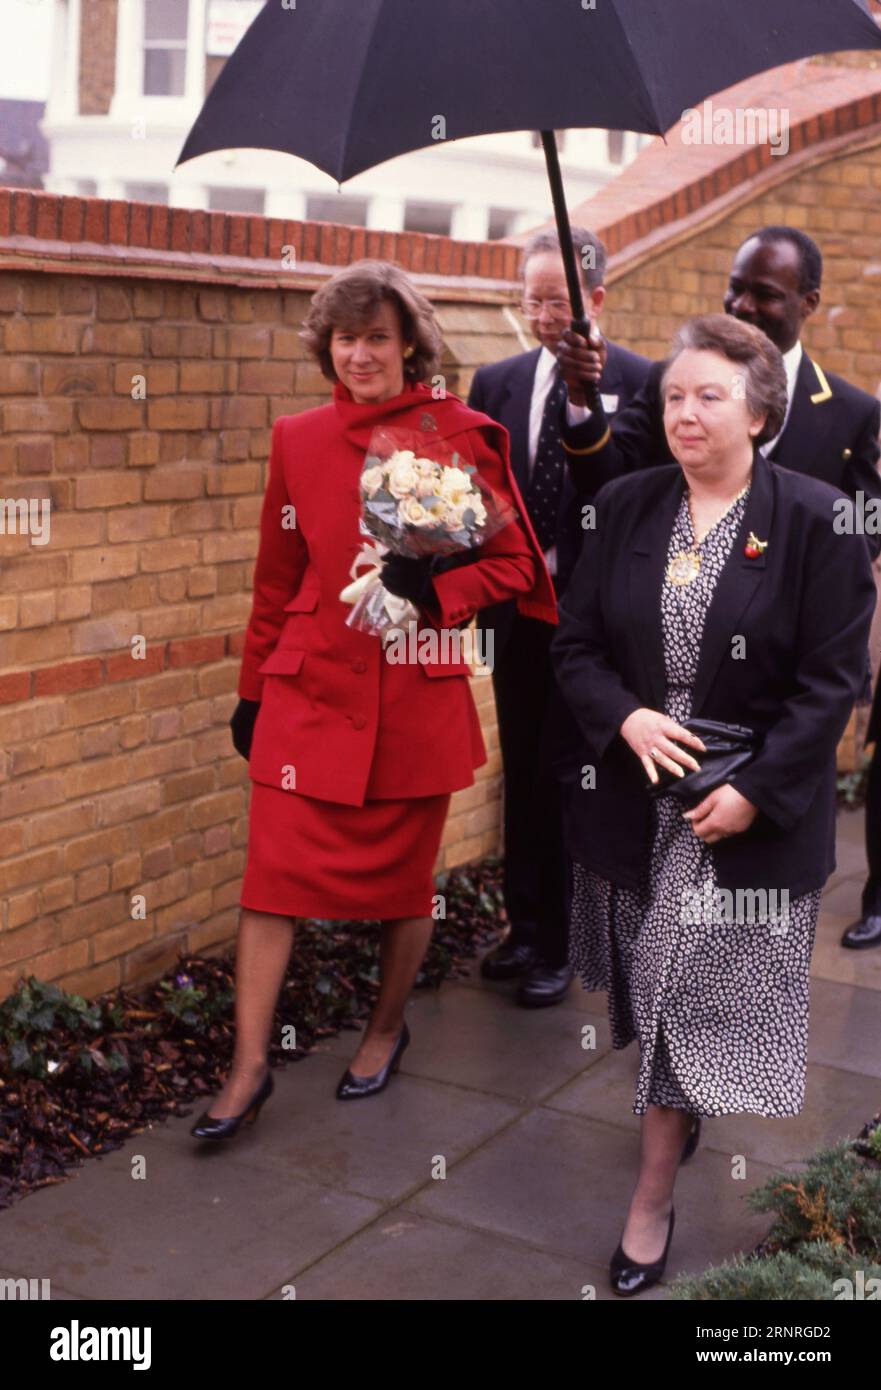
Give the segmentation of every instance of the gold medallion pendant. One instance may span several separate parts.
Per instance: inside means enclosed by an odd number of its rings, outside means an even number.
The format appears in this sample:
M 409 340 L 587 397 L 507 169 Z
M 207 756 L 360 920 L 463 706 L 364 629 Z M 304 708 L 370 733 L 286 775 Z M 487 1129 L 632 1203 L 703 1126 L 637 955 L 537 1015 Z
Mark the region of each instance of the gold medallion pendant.
M 679 551 L 668 564 L 667 571 L 667 581 L 674 585 L 685 585 L 691 583 L 698 575 L 701 564 L 701 556 L 696 550 Z

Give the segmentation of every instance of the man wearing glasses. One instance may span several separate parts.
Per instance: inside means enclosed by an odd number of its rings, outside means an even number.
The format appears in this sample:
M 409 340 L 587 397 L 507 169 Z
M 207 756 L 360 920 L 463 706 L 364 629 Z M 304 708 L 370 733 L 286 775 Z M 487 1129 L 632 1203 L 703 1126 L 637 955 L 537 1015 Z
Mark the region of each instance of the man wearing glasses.
M 553 676 L 548 651 L 554 628 L 518 614 L 513 600 L 480 611 L 478 625 L 494 631 L 494 688 L 504 774 L 505 904 L 511 929 L 506 941 L 483 959 L 481 975 L 490 980 L 521 979 L 517 1002 L 530 1008 L 561 1002 L 573 978 L 568 961 L 568 863 L 563 844 L 561 792 L 553 770 L 552 748 L 558 748 L 566 710 L 559 698 L 552 700 Z M 586 410 L 569 404 L 556 356 L 560 336 L 572 318 L 557 232 L 542 230 L 525 243 L 522 260 L 523 296 L 521 307 L 539 347 L 477 370 L 467 403 L 505 426 L 510 433 L 512 467 L 560 598 L 577 560 L 583 535 L 580 503 L 565 465 L 560 429 L 564 416 L 572 426 L 587 418 Z M 600 385 L 605 413 L 611 417 L 638 393 L 650 367 L 649 361 L 610 342 Z M 604 306 L 606 253 L 602 242 L 585 228 L 569 228 L 583 280 L 586 313 L 594 320 Z

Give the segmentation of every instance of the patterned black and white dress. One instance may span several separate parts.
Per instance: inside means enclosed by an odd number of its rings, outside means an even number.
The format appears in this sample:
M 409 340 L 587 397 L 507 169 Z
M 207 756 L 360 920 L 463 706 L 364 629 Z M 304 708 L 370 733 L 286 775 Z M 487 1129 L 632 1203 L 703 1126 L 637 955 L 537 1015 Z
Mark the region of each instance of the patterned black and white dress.
M 638 891 L 619 887 L 576 863 L 574 867 L 569 957 L 586 990 L 607 989 L 613 1047 L 624 1048 L 636 1037 L 641 1052 L 633 1113 L 644 1114 L 649 1104 L 673 1106 L 704 1116 L 743 1112 L 782 1117 L 798 1114 L 804 1104 L 810 964 L 821 894 L 818 889 L 788 902 L 788 914 L 770 897 L 771 915 L 762 920 L 756 911 L 746 911 L 744 921 L 731 921 L 724 910 L 695 911 L 696 901 L 712 904 L 716 884 L 711 848 L 694 834 L 675 797 L 654 800 L 654 831 L 646 879 Z M 716 583 L 738 534 L 749 492 L 738 499 L 701 542 L 699 575 L 688 584 L 675 586 L 665 578 L 660 597 L 666 673 L 665 712 L 680 723 L 689 718 L 705 618 Z M 685 491 L 671 531 L 667 560 L 693 544 L 693 531 Z

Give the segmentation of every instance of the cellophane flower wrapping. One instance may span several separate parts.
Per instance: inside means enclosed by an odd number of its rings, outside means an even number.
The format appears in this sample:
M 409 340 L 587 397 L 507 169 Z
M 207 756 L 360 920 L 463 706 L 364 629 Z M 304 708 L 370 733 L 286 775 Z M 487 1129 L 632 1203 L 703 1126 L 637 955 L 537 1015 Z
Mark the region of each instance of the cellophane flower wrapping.
M 517 518 L 515 508 L 481 479 L 475 466 L 464 459 L 451 445 L 431 432 L 383 426 L 373 431 L 360 478 L 361 508 L 360 532 L 376 541 L 374 570 L 342 592 L 359 588 L 346 622 L 358 630 L 380 635 L 418 618 L 417 609 L 408 601 L 388 592 L 379 578 L 379 555 L 390 552 L 411 557 L 432 556 L 434 574 L 452 566 L 443 563 L 448 557 L 474 550 Z

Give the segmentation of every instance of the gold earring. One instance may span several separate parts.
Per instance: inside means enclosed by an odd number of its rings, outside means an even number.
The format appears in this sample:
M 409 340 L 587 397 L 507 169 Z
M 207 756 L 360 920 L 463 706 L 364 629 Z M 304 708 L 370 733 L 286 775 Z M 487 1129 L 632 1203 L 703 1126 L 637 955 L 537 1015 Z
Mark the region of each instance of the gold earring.
M 410 358 L 413 354 L 415 349 L 411 344 L 403 353 L 404 358 L 406 359 Z

